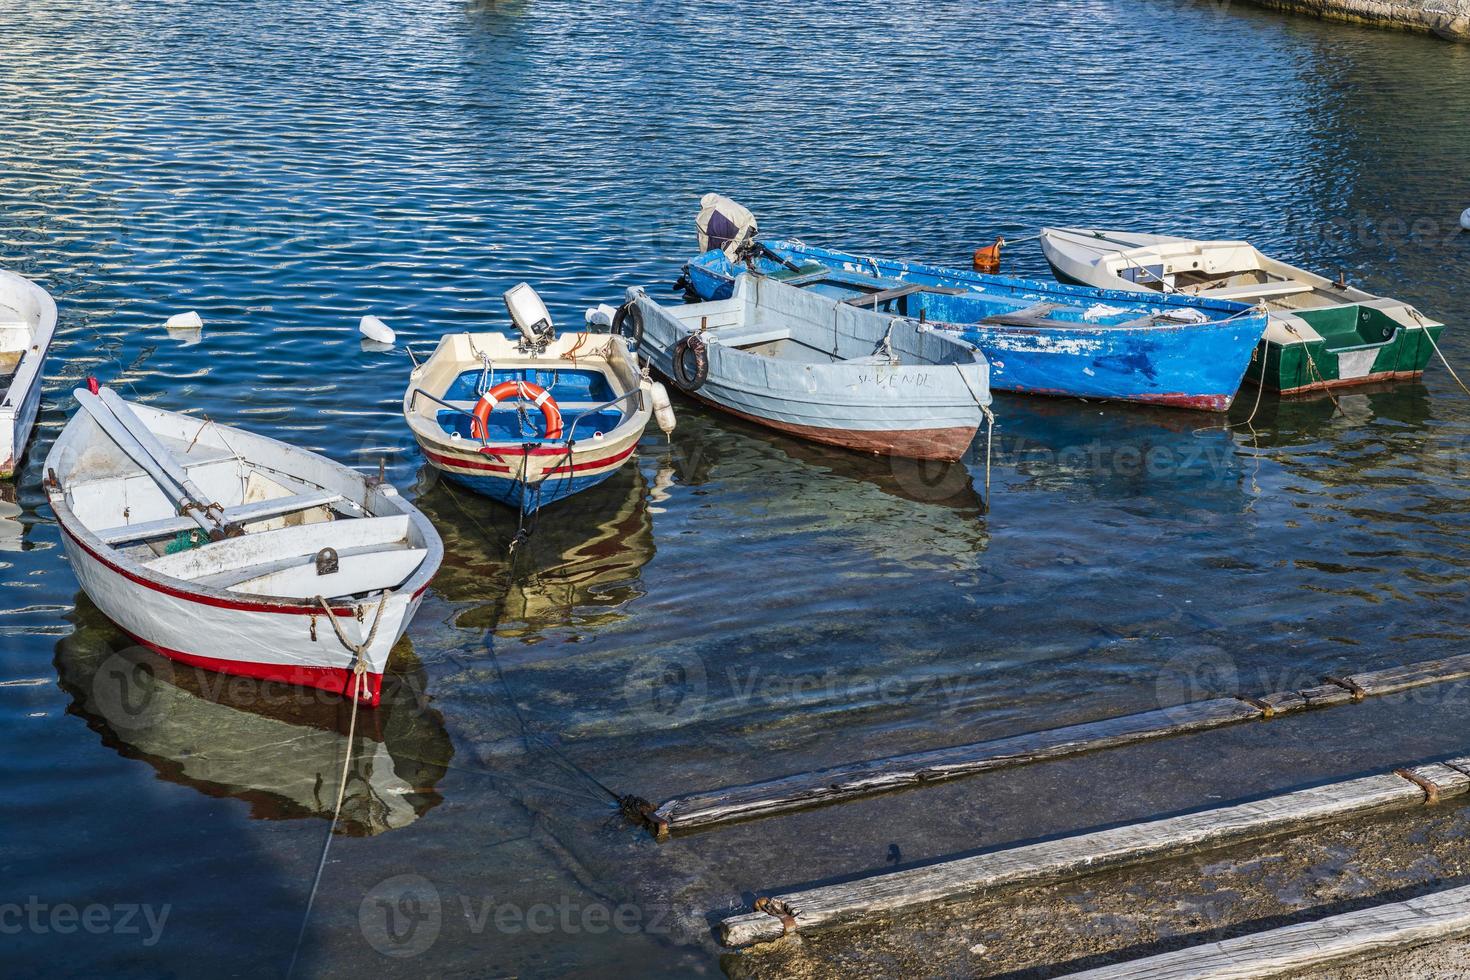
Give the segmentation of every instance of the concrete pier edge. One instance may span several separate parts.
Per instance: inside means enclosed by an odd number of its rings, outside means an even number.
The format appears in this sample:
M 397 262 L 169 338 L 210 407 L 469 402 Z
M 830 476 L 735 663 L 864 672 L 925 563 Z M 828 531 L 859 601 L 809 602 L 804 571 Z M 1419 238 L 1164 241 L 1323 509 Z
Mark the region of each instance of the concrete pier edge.
M 1470 44 L 1470 0 L 1247 0 L 1257 6 L 1380 27 L 1431 33 L 1446 39 Z

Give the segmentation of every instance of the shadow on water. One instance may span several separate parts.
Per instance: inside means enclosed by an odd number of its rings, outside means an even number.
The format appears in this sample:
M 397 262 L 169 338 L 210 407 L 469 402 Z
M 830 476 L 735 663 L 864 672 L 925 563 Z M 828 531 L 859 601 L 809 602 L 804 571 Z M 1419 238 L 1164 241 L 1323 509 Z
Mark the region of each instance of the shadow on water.
M 82 718 L 118 754 L 148 762 L 161 778 L 215 797 L 232 797 L 249 803 L 251 817 L 268 821 L 331 816 L 348 741 L 350 706 L 327 692 L 217 673 L 171 661 L 128 641 L 82 594 L 77 596 L 76 631 L 57 643 L 55 661 L 60 685 L 72 698 L 68 711 Z M 423 706 L 425 677 L 406 641 L 396 648 L 380 708 L 360 711 L 352 746 L 353 758 L 338 832 L 369 837 L 411 824 L 443 800 L 434 787 L 444 776 L 455 751 L 438 713 Z

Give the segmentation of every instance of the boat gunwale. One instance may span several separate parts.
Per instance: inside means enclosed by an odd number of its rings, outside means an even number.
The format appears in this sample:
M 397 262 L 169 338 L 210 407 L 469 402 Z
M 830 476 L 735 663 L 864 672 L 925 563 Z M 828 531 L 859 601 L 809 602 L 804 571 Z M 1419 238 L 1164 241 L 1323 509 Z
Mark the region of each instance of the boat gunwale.
M 429 446 L 442 455 L 460 455 L 472 460 L 483 456 L 500 454 L 539 457 L 570 457 L 573 462 L 614 447 L 621 449 L 627 444 L 635 445 L 642 437 L 652 416 L 652 407 L 648 399 L 640 397 L 633 409 L 623 411 L 622 420 L 599 439 L 545 439 L 491 440 L 467 447 L 463 439 L 453 440 L 438 423 L 415 411 L 412 406 L 417 392 L 442 401 L 444 395 L 430 391 L 414 380 L 432 365 L 444 349 L 444 342 L 457 335 L 469 338 L 488 337 L 509 340 L 504 334 L 462 332 L 444 335 L 435 351 L 412 372 L 403 399 L 402 416 L 423 449 Z M 611 358 L 590 354 L 570 365 L 572 369 L 591 368 L 610 382 L 619 382 L 617 369 Z M 616 347 L 628 360 L 624 363 L 636 383 L 640 372 L 621 335 L 586 331 L 563 334 L 560 338 L 583 335 L 607 338 L 624 342 Z M 479 363 L 466 361 L 454 377 L 458 378 L 464 371 L 479 368 Z M 531 357 L 510 366 L 534 367 L 538 357 Z M 623 401 L 641 389 L 636 386 L 620 395 Z
M 45 489 L 60 530 L 98 563 L 138 585 L 188 601 L 245 612 L 320 615 L 324 608 L 301 597 L 258 595 L 209 586 L 163 574 L 101 540 L 66 502 L 71 481 L 64 480 L 57 487 L 48 480 Z M 287 454 L 311 458 L 351 478 L 362 492 L 363 510 L 371 516 L 405 516 L 424 541 L 426 554 L 414 572 L 398 585 L 383 592 L 389 602 L 411 602 L 425 591 L 443 560 L 443 543 L 429 519 L 389 484 L 373 487 L 362 473 L 322 455 L 253 432 L 215 422 L 225 432 L 266 440 L 281 448 Z M 46 465 L 50 472 L 57 453 L 74 440 L 69 422 L 48 454 Z M 360 605 L 373 602 L 371 596 L 346 605 L 330 604 L 333 616 L 355 618 Z M 396 514 L 379 514 L 366 505 L 375 495 L 395 508 Z M 134 403 L 132 408 L 193 421 L 193 416 Z M 250 461 L 242 456 L 240 460 L 250 467 Z M 391 493 L 381 492 L 384 486 L 391 488 Z
M 55 301 L 48 291 L 30 279 L 8 270 L 0 269 L 0 284 L 9 283 L 34 299 L 39 307 L 37 321 L 31 330 L 30 341 L 24 349 L 16 369 L 8 381 L 0 401 L 0 411 L 18 412 L 20 407 L 12 395 L 20 383 L 26 391 L 40 382 L 40 369 L 47 355 L 54 336 L 58 317 Z M 24 447 L 18 446 L 14 448 L 17 456 L 22 452 Z
M 804 256 L 827 257 L 840 263 L 841 271 L 862 272 L 882 278 L 901 278 L 905 273 L 914 272 L 966 284 L 974 295 L 985 295 L 987 285 L 1018 292 L 1057 296 L 1088 301 L 1109 300 L 1127 304 L 1131 309 L 1150 306 L 1177 307 L 1207 310 L 1229 315 L 1211 319 L 1212 321 L 1232 319 L 1253 309 L 1252 305 L 1225 299 L 1179 294 L 1152 293 L 1088 285 L 1077 285 L 1020 277 L 987 274 L 915 261 L 869 257 L 806 244 L 792 239 L 775 239 L 765 243 L 768 247 Z M 733 283 L 741 272 L 733 276 L 711 266 L 710 262 L 728 261 L 723 252 L 715 248 L 692 259 L 685 265 L 715 278 Z M 880 264 L 898 268 L 897 276 L 887 276 L 876 269 Z M 1145 330 L 1158 328 L 1151 326 L 1139 326 L 1131 329 Z M 1062 320 L 1057 327 L 1066 330 L 1069 326 Z M 1103 325 L 1088 324 L 1077 326 L 1098 327 Z M 1140 297 L 1147 297 L 1151 302 L 1141 301 Z
M 1394 335 L 1382 341 L 1339 347 L 1326 346 L 1335 353 L 1380 349 L 1404 342 L 1402 331 L 1445 329 L 1445 323 L 1422 313 L 1413 303 L 1351 285 L 1345 288 L 1361 297 L 1314 307 L 1277 306 L 1269 300 L 1264 302 L 1268 321 L 1264 341 L 1278 347 L 1303 347 L 1318 341 L 1327 345 L 1327 337 L 1316 330 L 1308 315 L 1326 311 L 1351 308 L 1375 309 L 1397 322 Z M 1340 289 L 1340 285 L 1326 277 L 1265 254 L 1250 242 L 1230 240 L 1202 240 L 1163 235 L 1148 235 L 1159 242 L 1108 251 L 1097 249 L 1097 258 L 1090 261 L 1076 254 L 1063 256 L 1097 270 L 1109 277 L 1123 281 L 1107 263 L 1109 254 L 1137 259 L 1139 253 L 1172 246 L 1200 248 L 1211 247 L 1243 248 L 1252 252 L 1258 261 L 1258 270 L 1272 275 L 1271 265 L 1290 272 L 1291 280 L 1309 286 L 1314 294 L 1323 288 Z M 1048 246 L 1053 238 L 1069 243 L 1085 245 L 1098 236 L 1144 234 L 1093 229 L 1048 227 L 1041 229 L 1042 248 L 1054 270 L 1061 274 Z M 1302 320 L 1315 336 L 1302 336 L 1298 330 L 1289 330 L 1286 338 L 1268 336 L 1272 325 L 1286 325 L 1290 317 Z M 1412 376 L 1423 372 L 1381 372 L 1371 377 Z M 1156 296 L 1165 295 L 1141 286 L 1136 294 Z M 1408 323 L 1393 315 L 1399 311 L 1417 322 Z M 1363 383 L 1363 379 L 1344 379 L 1342 386 Z M 1207 292 L 1184 295 L 1210 300 Z M 1317 390 L 1319 386 L 1310 385 L 1293 391 Z

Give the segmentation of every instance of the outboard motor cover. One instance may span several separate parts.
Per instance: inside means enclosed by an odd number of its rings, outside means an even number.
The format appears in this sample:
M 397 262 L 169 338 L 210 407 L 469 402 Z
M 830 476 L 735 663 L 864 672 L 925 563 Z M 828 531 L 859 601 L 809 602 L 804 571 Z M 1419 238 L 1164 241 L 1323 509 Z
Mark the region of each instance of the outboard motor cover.
M 708 193 L 701 198 L 701 210 L 696 221 L 700 253 L 717 248 L 723 250 L 728 258 L 735 261 L 742 246 L 755 238 L 758 229 L 755 217 L 748 209 L 731 199 L 715 193 Z

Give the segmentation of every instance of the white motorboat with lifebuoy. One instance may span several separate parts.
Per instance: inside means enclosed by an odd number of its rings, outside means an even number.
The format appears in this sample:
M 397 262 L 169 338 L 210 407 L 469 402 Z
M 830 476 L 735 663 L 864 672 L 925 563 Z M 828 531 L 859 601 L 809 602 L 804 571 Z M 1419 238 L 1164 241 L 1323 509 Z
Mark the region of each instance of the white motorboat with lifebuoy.
M 18 469 L 38 412 L 44 363 L 55 330 L 57 315 L 55 303 L 44 289 L 18 275 L 0 270 L 0 393 L 0 477 L 9 477 Z
M 442 542 L 427 519 L 392 487 L 311 452 L 216 422 L 131 403 L 91 382 L 75 393 L 80 406 L 47 456 L 45 484 L 74 573 L 94 604 L 137 642 L 174 660 L 223 672 L 320 688 L 376 705 L 390 650 L 405 630 L 442 558 Z
M 665 433 L 673 429 L 674 419 L 667 392 L 640 369 L 624 337 L 590 331 L 556 337 L 546 308 L 531 286 L 522 283 L 505 293 L 505 302 L 518 332 L 514 339 L 498 333 L 445 335 L 432 355 L 413 370 L 403 403 L 404 416 L 429 464 L 460 485 L 529 513 L 605 481 L 631 457 L 650 419 L 656 416 Z

